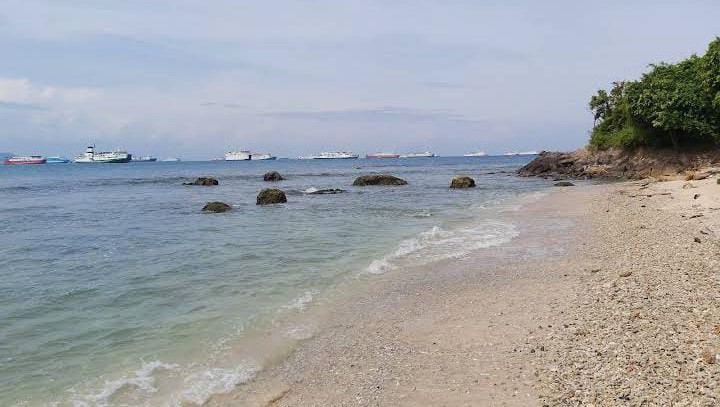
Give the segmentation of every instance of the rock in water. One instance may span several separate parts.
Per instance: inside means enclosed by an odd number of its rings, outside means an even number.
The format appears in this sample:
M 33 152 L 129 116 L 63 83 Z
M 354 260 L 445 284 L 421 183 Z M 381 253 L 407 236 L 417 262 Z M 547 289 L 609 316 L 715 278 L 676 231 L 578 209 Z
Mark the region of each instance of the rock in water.
M 221 202 L 209 202 L 204 206 L 202 210 L 206 212 L 221 213 L 226 212 L 232 209 L 233 208 L 229 205 L 225 203 Z
M 263 180 L 266 181 L 271 182 L 275 182 L 284 180 L 284 179 L 279 172 L 275 171 L 272 171 L 265 174 L 264 173 Z
M 316 195 L 329 194 L 337 194 L 346 192 L 345 190 L 339 189 L 323 189 L 309 188 L 303 191 L 306 194 Z
M 381 185 L 392 186 L 407 185 L 407 181 L 404 180 L 391 175 L 366 175 L 358 177 L 354 182 L 352 186 L 364 186 Z
M 265 205 L 282 203 L 286 203 L 287 199 L 285 193 L 279 189 L 272 188 L 270 189 L 264 189 L 258 194 L 256 202 L 257 205 Z
M 554 186 L 559 187 L 569 187 L 574 186 L 576 185 L 571 182 L 567 181 L 562 181 L 554 184 Z
M 196 181 L 189 183 L 184 183 L 184 185 L 189 185 L 208 186 L 215 186 L 219 185 L 219 183 L 217 179 L 210 177 L 201 177 L 196 180 Z
M 476 186 L 475 183 L 474 179 L 471 178 L 466 176 L 460 176 L 453 178 L 451 182 L 450 188 L 472 188 Z

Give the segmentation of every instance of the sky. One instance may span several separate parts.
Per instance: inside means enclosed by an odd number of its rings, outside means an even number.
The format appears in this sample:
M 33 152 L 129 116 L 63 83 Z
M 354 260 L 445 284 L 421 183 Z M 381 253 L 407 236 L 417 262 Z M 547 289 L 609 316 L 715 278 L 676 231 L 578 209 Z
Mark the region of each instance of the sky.
M 296 156 L 324 151 L 351 150 L 361 154 L 382 151 L 403 153 L 430 149 L 441 155 L 457 155 L 477 150 L 499 153 L 512 150 L 566 150 L 584 146 L 593 120 L 586 105 L 591 95 L 616 80 L 638 78 L 651 62 L 673 62 L 704 51 L 708 43 L 720 34 L 719 1 L 613 0 L 600 1 L 467 0 L 0 0 L 0 150 L 19 154 L 78 155 L 89 142 L 103 150 L 121 148 L 137 155 L 207 159 L 233 149 L 249 149 L 281 156 Z

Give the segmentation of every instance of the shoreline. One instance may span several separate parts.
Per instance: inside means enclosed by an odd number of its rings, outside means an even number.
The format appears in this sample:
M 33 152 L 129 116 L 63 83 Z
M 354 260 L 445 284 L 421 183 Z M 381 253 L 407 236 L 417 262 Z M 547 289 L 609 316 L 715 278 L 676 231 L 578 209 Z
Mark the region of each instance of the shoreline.
M 528 341 L 539 321 L 549 319 L 556 303 L 563 300 L 564 276 L 558 271 L 577 259 L 574 254 L 585 231 L 585 209 L 592 198 L 609 186 L 597 185 L 573 189 L 555 189 L 535 202 L 526 202 L 503 214 L 503 220 L 512 221 L 518 228 L 519 236 L 503 245 L 482 249 L 462 258 L 397 270 L 374 276 L 332 302 L 332 309 L 321 310 L 322 316 L 304 316 L 322 323 L 309 338 L 303 340 L 283 359 L 273 361 L 252 379 L 228 393 L 213 396 L 203 406 L 360 405 L 425 405 L 430 399 L 433 405 L 473 405 L 500 402 L 523 406 L 535 398 L 532 369 L 527 369 L 533 354 Z M 538 262 L 542 263 L 542 272 L 526 266 Z M 542 313 L 534 315 L 532 311 L 542 309 Z
M 634 181 L 554 190 L 538 201 L 518 208 L 511 218 L 521 227 L 520 236 L 508 243 L 443 263 L 392 271 L 379 276 L 325 311 L 322 327 L 249 381 L 224 394 L 213 396 L 204 406 L 276 406 L 365 405 L 369 406 L 478 405 L 530 406 L 539 405 L 710 405 L 718 402 L 720 337 L 719 234 L 720 186 L 712 179 L 692 182 L 692 189 L 682 181 L 655 183 Z

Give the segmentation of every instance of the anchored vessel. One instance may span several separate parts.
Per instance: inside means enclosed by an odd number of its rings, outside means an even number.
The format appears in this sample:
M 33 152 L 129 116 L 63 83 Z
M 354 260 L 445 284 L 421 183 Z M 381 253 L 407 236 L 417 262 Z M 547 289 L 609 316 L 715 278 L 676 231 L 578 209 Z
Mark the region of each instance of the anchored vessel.
M 47 157 L 46 162 L 48 164 L 54 164 L 69 163 L 72 161 L 69 159 L 64 157 L 56 156 L 50 156 L 52 157 Z
M 41 164 L 45 164 L 47 160 L 45 157 L 37 155 L 30 156 L 15 156 L 7 158 L 4 162 L 4 164 L 9 165 L 24 165 Z
M 74 162 L 77 163 L 129 163 L 133 156 L 125 151 L 101 152 L 95 152 L 95 146 L 88 146 L 83 154 L 75 157 Z
M 366 158 L 372 159 L 385 158 L 399 158 L 400 156 L 399 154 L 391 153 L 377 152 L 379 153 L 372 154 L 368 154 L 367 153 Z
M 301 159 L 356 159 L 359 157 L 358 155 L 348 151 L 342 152 L 322 152 L 316 155 L 298 157 Z
M 132 157 L 132 161 L 135 162 L 156 162 L 157 160 L 157 158 L 152 156 L 146 155 L 148 156 Z
M 254 153 L 253 151 L 250 155 L 250 159 L 253 160 L 275 160 L 277 157 L 270 155 L 272 154 L 266 153 Z
M 225 160 L 228 161 L 246 161 L 251 159 L 251 152 L 247 150 L 238 150 L 236 151 L 231 151 L 225 154 Z
M 405 155 L 401 156 L 401 158 L 427 158 L 436 157 L 436 156 L 433 152 L 429 151 L 424 151 L 426 152 L 417 152 L 409 153 Z
M 473 152 L 465 154 L 463 155 L 466 157 L 482 157 L 487 156 L 487 153 L 483 151 L 476 151 L 478 152 Z

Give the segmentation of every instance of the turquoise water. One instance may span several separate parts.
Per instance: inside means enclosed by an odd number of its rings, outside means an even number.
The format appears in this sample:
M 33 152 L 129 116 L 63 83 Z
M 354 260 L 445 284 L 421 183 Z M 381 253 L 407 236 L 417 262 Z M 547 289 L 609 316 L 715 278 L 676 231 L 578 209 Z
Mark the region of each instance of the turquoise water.
M 548 181 L 513 177 L 509 173 L 528 161 L 528 157 L 489 157 L 379 160 L 320 161 L 139 163 L 107 165 L 0 166 L 0 406 L 175 406 L 184 400 L 200 402 L 213 393 L 222 392 L 253 376 L 260 364 L 249 355 L 238 351 L 236 342 L 272 327 L 280 312 L 299 312 L 341 283 L 397 268 L 455 257 L 508 241 L 516 235 L 514 224 L 497 221 L 496 213 L 519 197 L 546 188 Z M 254 205 L 257 192 L 268 185 L 261 180 L 267 170 L 279 170 L 288 180 L 275 184 L 288 193 L 288 204 L 264 207 Z M 386 171 L 410 181 L 408 187 L 351 187 L 357 175 Z M 473 176 L 479 186 L 471 190 L 449 190 L 449 180 L 458 173 Z M 204 203 L 217 200 L 233 204 L 234 210 L 224 214 L 201 213 Z M 186 187 L 181 183 L 208 174 L 221 180 L 219 187 Z M 301 191 L 310 188 L 344 188 L 349 192 L 336 195 L 307 195 Z

